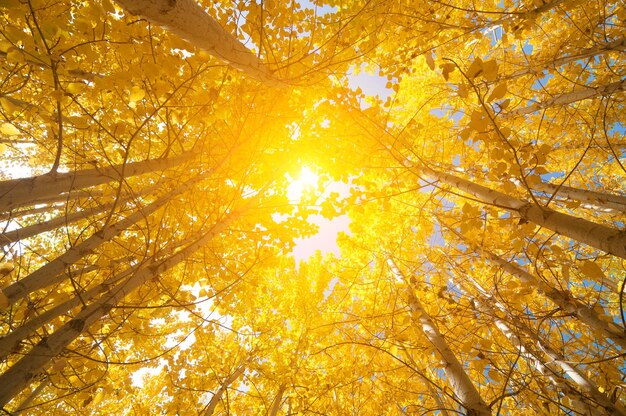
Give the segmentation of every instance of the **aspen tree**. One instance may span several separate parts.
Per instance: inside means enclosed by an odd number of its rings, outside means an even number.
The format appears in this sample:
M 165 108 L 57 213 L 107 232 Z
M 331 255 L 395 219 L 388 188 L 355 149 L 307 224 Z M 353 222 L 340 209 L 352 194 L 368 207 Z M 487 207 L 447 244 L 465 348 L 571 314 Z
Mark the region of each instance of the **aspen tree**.
M 11 305 L 34 291 L 51 285 L 63 278 L 62 274 L 65 269 L 113 238 L 132 225 L 163 206 L 174 197 L 184 192 L 189 192 L 193 184 L 198 182 L 206 177 L 206 175 L 200 175 L 191 180 L 176 187 L 140 210 L 134 212 L 125 218 L 111 225 L 105 225 L 97 232 L 85 240 L 72 247 L 64 253 L 52 260 L 22 279 L 1 290 Z
M 444 370 L 452 388 L 468 415 L 490 415 L 491 411 L 484 402 L 460 363 L 437 328 L 435 323 L 425 310 L 413 292 L 411 286 L 406 278 L 400 271 L 391 258 L 388 258 L 388 263 L 391 270 L 397 280 L 406 284 L 409 301 L 409 307 L 411 308 L 412 318 L 416 325 L 420 325 L 424 334 L 433 345 L 436 350 L 445 364 Z
M 205 416 L 212 416 L 220 402 L 224 393 L 228 388 L 231 384 L 244 374 L 245 370 L 245 366 L 239 366 L 235 371 L 223 380 L 219 386 L 218 390 L 214 393 L 209 402 L 203 414 Z
M 237 215 L 230 215 L 219 222 L 196 241 L 152 266 L 143 268 L 110 290 L 110 294 L 105 296 L 89 305 L 81 311 L 70 321 L 38 344 L 26 355 L 0 376 L 1 385 L 0 390 L 0 405 L 4 406 L 18 393 L 27 386 L 36 375 L 43 371 L 44 367 L 66 347 L 79 336 L 94 322 L 104 316 L 124 298 L 147 281 L 175 266 L 184 260 L 190 255 L 208 243 L 217 235 L 227 229 Z
M 150 21 L 172 32 L 191 43 L 192 45 L 204 50 L 245 73 L 255 78 L 273 85 L 280 85 L 279 81 L 274 77 L 268 67 L 253 54 L 234 36 L 226 31 L 193 0 L 181 0 L 171 1 L 167 0 L 153 1 L 115 0 L 121 6 L 132 14 L 144 16 Z
M 62 193 L 115 181 L 119 181 L 124 178 L 162 170 L 189 160 L 189 154 L 170 158 L 132 162 L 125 165 L 105 167 L 101 169 L 95 169 L 50 175 L 44 175 L 28 178 L 8 180 L 0 182 L 0 210 L 3 211 L 37 203 L 39 198 L 51 196 L 57 196 Z
M 624 415 L 626 411 L 618 404 L 613 403 L 607 396 L 599 391 L 597 386 L 580 371 L 570 364 L 564 357 L 540 340 L 538 336 L 521 322 L 515 323 L 518 331 L 530 337 L 538 347 L 538 350 L 528 343 L 522 340 L 510 326 L 494 312 L 494 305 L 505 314 L 508 312 L 505 306 L 491 295 L 472 278 L 468 276 L 467 280 L 479 291 L 479 296 L 474 296 L 469 293 L 463 282 L 458 278 L 454 279 L 463 291 L 464 295 L 469 296 L 473 299 L 481 310 L 494 318 L 494 323 L 511 342 L 516 347 L 535 365 L 538 370 L 556 386 L 575 395 L 584 401 L 588 399 L 580 393 L 587 393 L 596 403 L 605 408 L 607 414 L 613 414 Z M 561 377 L 557 379 L 557 372 L 550 368 L 553 364 L 559 366 L 564 373 L 577 385 L 580 391 L 570 388 L 567 379 Z M 549 362 L 541 357 L 542 353 L 537 351 L 542 351 L 549 358 Z

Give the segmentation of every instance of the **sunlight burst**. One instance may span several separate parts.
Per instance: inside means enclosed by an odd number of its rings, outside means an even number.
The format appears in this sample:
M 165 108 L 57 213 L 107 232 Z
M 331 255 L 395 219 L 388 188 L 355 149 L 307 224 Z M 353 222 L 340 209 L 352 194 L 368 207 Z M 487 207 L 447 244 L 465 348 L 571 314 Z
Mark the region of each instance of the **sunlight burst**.
M 290 181 L 287 190 L 287 196 L 290 201 L 299 201 L 305 191 L 313 189 L 317 187 L 319 179 L 319 177 L 311 168 L 304 166 L 301 170 L 297 178 L 293 180 L 289 177 Z

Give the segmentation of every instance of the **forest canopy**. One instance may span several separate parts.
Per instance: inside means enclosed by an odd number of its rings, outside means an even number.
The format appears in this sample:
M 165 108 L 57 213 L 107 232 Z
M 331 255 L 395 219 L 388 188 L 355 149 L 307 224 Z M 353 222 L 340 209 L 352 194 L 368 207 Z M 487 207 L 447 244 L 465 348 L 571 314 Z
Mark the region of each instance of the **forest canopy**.
M 227 2 L 188 0 L 0 0 L 0 409 L 4 414 L 221 415 L 626 415 L 626 319 L 624 294 L 626 251 L 626 113 L 626 6 L 623 1 L 533 0 L 462 1 L 376 0 L 242 0 Z M 350 227 L 337 237 L 337 253 L 328 246 L 309 258 L 296 257 L 294 247 L 319 234 L 321 223 L 337 224 L 339 218 Z

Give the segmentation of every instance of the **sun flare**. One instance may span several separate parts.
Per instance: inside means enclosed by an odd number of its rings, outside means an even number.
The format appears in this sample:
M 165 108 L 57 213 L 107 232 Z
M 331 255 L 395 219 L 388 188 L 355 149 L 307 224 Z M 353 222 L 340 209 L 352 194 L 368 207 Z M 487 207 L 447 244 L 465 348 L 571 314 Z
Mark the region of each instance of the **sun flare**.
M 302 197 L 305 191 L 314 189 L 318 186 L 319 177 L 311 168 L 304 166 L 301 170 L 298 176 L 294 179 L 288 178 L 290 182 L 287 189 L 287 195 L 290 201 L 299 201 Z

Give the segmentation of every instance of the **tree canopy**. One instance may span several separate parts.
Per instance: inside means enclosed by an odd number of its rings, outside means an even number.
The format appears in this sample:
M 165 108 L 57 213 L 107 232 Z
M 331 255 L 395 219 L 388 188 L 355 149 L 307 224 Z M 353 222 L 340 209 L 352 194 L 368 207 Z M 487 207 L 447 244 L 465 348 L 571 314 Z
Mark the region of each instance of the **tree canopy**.
M 532 0 L 465 1 L 369 0 L 110 1 L 0 0 L 0 387 L 0 408 L 5 414 L 356 415 L 626 415 L 626 319 L 624 294 L 626 251 L 626 111 L 626 6 L 622 1 Z M 294 257 L 294 246 L 317 234 L 322 220 L 349 218 L 349 231 L 338 234 L 339 253 L 321 252 L 304 259 Z

